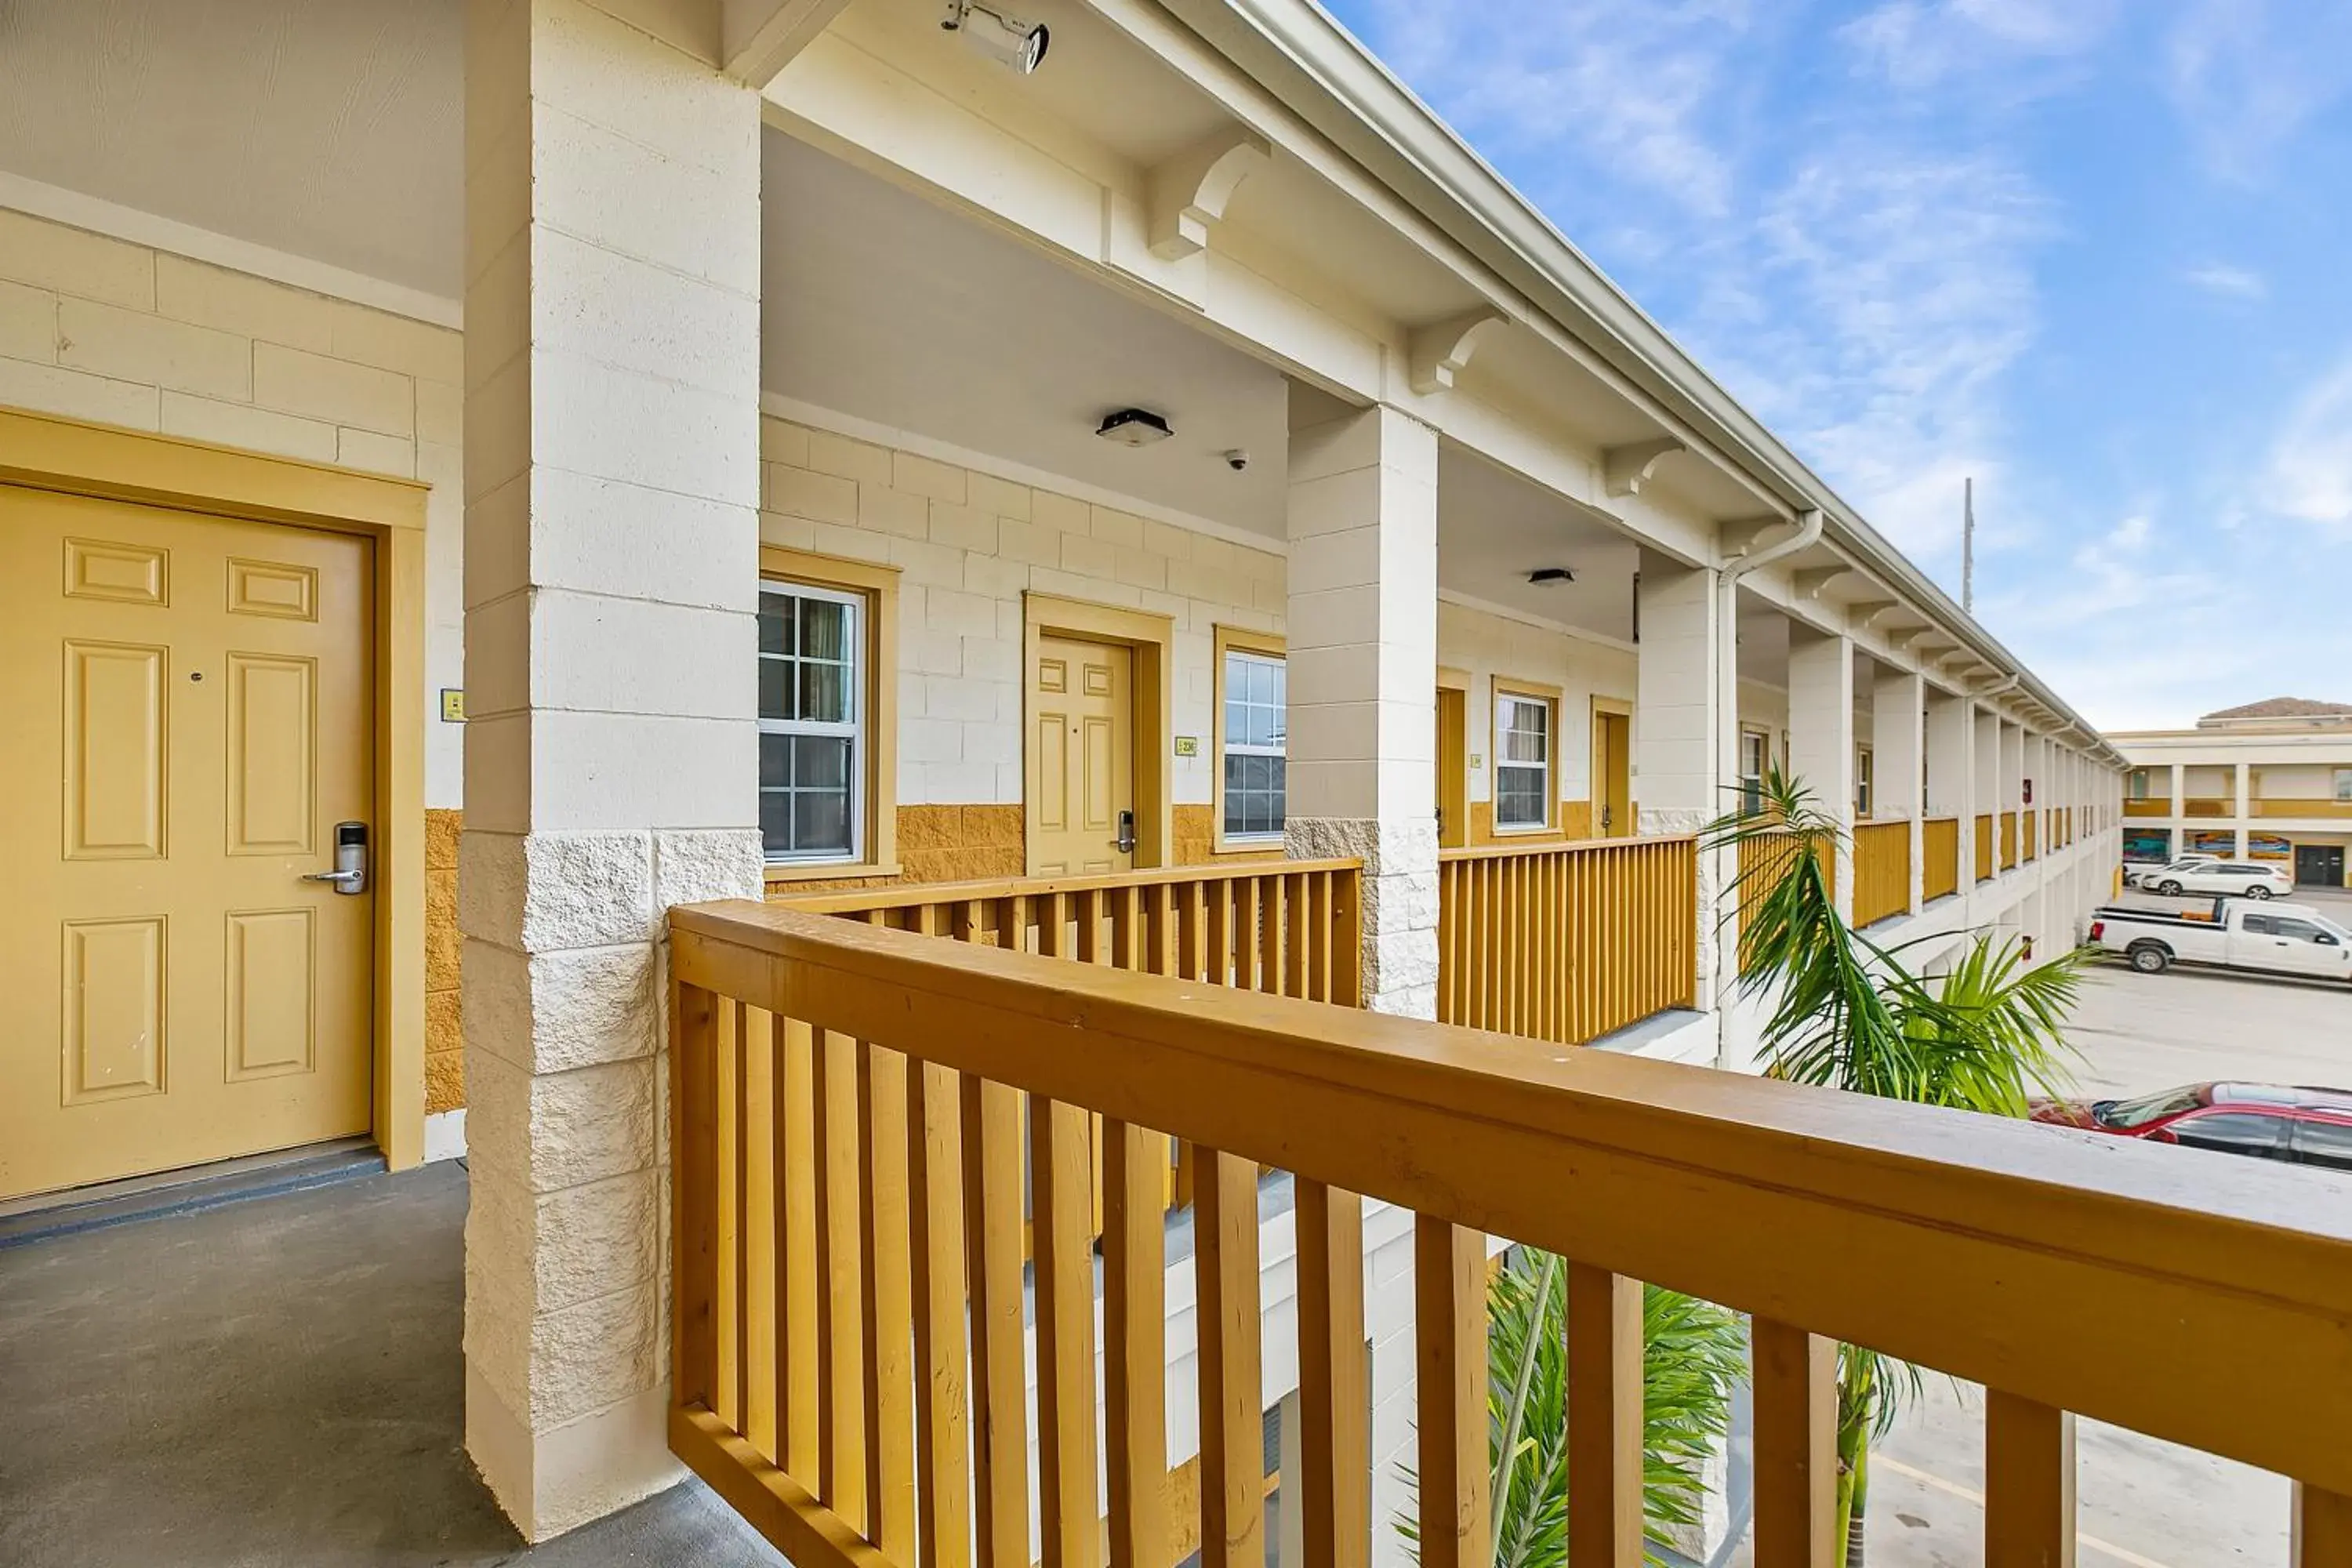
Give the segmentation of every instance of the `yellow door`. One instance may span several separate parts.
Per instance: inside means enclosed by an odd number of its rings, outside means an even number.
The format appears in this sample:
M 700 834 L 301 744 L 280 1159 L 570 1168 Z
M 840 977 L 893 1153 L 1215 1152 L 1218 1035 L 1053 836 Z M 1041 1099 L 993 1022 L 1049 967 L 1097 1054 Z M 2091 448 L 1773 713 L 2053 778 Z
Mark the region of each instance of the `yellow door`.
M 1436 794 L 1439 841 L 1442 847 L 1460 847 L 1467 843 L 1466 767 L 1465 753 L 1465 692 L 1456 688 L 1439 688 L 1436 692 Z
M 1629 836 L 1633 830 L 1630 794 L 1630 717 L 1623 713 L 1597 710 L 1593 724 L 1593 766 L 1594 817 L 1592 831 L 1599 837 Z
M 373 891 L 346 895 L 304 875 L 332 868 L 339 822 L 373 824 L 373 604 L 370 545 L 352 537 L 0 486 L 0 701 L 10 720 L 0 767 L 0 864 L 7 868 L 0 924 L 0 1198 L 366 1132 L 371 1125 Z
M 1132 650 L 1122 646 L 1042 637 L 1029 677 L 1028 707 L 1031 732 L 1027 761 L 1027 831 L 1031 870 L 1036 876 L 1070 876 L 1106 873 L 1132 868 L 1134 841 Z

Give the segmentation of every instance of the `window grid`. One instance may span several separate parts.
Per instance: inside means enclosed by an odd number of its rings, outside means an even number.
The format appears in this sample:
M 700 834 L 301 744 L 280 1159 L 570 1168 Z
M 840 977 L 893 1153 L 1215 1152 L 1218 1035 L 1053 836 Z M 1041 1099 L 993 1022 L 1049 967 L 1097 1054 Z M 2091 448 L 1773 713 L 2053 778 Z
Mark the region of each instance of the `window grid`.
M 1494 820 L 1496 830 L 1523 830 L 1545 827 L 1550 825 L 1552 704 L 1543 699 L 1499 691 L 1496 705 L 1496 757 Z
M 855 861 L 864 843 L 864 595 L 763 578 L 760 594 L 759 704 L 760 801 L 764 858 L 772 863 Z
M 1220 760 L 1223 786 L 1223 831 L 1226 839 L 1279 840 L 1285 823 L 1286 784 L 1286 664 L 1282 658 L 1237 648 L 1226 650 L 1222 668 L 1223 686 L 1223 753 Z

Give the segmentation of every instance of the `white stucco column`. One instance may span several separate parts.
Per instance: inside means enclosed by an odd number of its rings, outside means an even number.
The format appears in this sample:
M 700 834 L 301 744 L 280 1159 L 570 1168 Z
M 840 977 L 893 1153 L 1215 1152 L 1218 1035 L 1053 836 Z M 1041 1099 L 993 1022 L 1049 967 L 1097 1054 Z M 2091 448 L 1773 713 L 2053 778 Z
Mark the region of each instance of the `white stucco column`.
M 2241 859 L 2250 855 L 2251 784 L 2251 769 L 2248 763 L 2241 762 L 2233 766 L 2233 816 L 2235 819 L 2235 856 Z
M 666 1487 L 680 1474 L 666 1449 L 667 1215 L 659 931 L 668 904 L 761 892 L 755 726 L 760 237 L 760 99 L 716 72 L 717 5 L 598 5 L 581 0 L 471 0 L 467 47 L 466 788 L 460 886 L 471 1190 L 467 1237 L 467 1449 L 527 1540 L 541 1540 Z
M 1971 829 L 1976 827 L 1974 817 L 1985 817 L 1982 829 L 1990 843 L 1989 861 L 1998 874 L 1999 817 L 2001 808 L 2001 724 L 1997 711 L 1971 701 L 1974 741 L 1971 810 Z M 1973 880 L 1976 861 L 1973 849 L 1966 879 Z
M 1817 808 L 1830 815 L 1850 833 L 1853 828 L 1855 763 L 1853 645 L 1847 635 L 1822 633 L 1792 621 L 1790 626 L 1788 665 L 1791 772 L 1809 787 Z M 1851 837 L 1842 843 L 1835 871 L 1835 898 L 1840 912 L 1851 916 L 1853 879 Z
M 1685 567 L 1664 557 L 1644 552 L 1637 585 L 1639 626 L 1633 767 L 1641 835 L 1690 834 L 1734 806 L 1736 798 L 1722 786 L 1737 782 L 1738 733 L 1736 711 L 1721 689 L 1717 571 Z M 1727 851 L 1699 856 L 1696 931 L 1694 934 L 1697 995 L 1705 1005 L 1715 997 L 1718 894 L 1731 873 Z
M 1910 874 L 1909 908 L 1916 912 L 1921 902 L 1923 857 L 1921 798 L 1924 748 L 1927 742 L 1926 713 L 1927 693 L 1925 679 L 1918 672 L 1882 668 L 1873 692 L 1874 816 L 1881 819 L 1900 817 L 1910 822 Z
M 1292 858 L 1357 857 L 1364 861 L 1362 970 L 1364 1002 L 1376 1010 L 1433 1019 L 1436 1006 L 1437 833 L 1434 816 L 1437 442 L 1433 430 L 1393 408 L 1379 405 L 1292 432 L 1289 453 L 1287 612 L 1288 748 L 1286 849 Z
M 2184 764 L 2173 763 L 2170 769 L 2170 816 L 2177 821 L 2185 817 L 2186 787 Z M 2175 854 L 2183 847 L 2176 842 Z

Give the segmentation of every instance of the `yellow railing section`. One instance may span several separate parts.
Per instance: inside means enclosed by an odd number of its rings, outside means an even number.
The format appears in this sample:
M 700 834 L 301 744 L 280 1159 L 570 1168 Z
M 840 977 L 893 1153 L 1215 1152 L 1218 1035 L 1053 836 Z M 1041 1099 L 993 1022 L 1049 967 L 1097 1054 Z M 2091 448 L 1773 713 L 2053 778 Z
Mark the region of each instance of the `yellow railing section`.
M 2026 862 L 2033 861 L 2038 856 L 2038 830 L 2042 814 L 2038 811 L 2027 811 L 2020 817 L 2020 835 L 2021 842 L 2021 859 Z
M 2257 816 L 2280 817 L 2298 817 L 2311 819 L 2352 817 L 2352 800 L 2323 799 L 2284 799 L 2273 797 L 2255 800 L 2250 803 L 2252 814 Z
M 1361 1564 L 1388 1529 L 1369 1503 L 1366 1239 L 1412 1238 L 1419 1558 L 1432 1568 L 1484 1568 L 1490 1559 L 1487 1237 L 1544 1247 L 1567 1260 L 1566 1425 L 1577 1470 L 1564 1530 L 1572 1562 L 1627 1564 L 1642 1557 L 1642 1284 L 1650 1280 L 1753 1315 L 1753 1560 L 1765 1568 L 1829 1563 L 1839 1341 L 1986 1385 L 1986 1561 L 2059 1563 L 2074 1548 L 2072 1412 L 2295 1478 L 2299 1568 L 2352 1560 L 2352 1183 L 2299 1165 L 2210 1160 L 2143 1143 L 1596 1052 L 1534 1053 L 1486 1034 L 863 925 L 748 901 L 670 911 L 672 1450 L 799 1568 L 1164 1566 L 1202 1542 L 1212 1568 L 1265 1561 L 1259 1168 L 1292 1173 L 1300 1462 L 1304 1560 Z M 1202 1171 L 1191 1269 L 1199 1446 L 1188 1486 L 1171 1485 L 1168 1266 L 1158 1181 L 1171 1139 L 1197 1150 Z M 1088 1118 L 1100 1117 L 1108 1195 L 1097 1269 L 1087 1190 Z M 1033 1273 L 1022 1267 L 1024 1190 L 1036 1226 Z M 2246 1345 L 2293 1377 L 2247 1378 Z
M 1907 821 L 1864 823 L 1853 830 L 1854 885 L 1853 898 L 1853 924 L 1862 927 L 1909 910 L 1911 860 L 1911 826 Z
M 1979 815 L 1974 820 L 1974 872 L 1976 880 L 1979 882 L 1990 879 L 1995 875 L 1995 818 L 1990 815 Z
M 1930 817 L 1922 824 L 1922 894 L 1923 903 L 1958 893 L 1959 887 L 1959 820 L 1956 817 Z
M 2000 854 L 2001 869 L 2005 871 L 2015 868 L 2019 863 L 2018 856 L 2019 839 L 2019 815 L 2014 811 L 2003 813 L 2000 817 Z
M 2168 817 L 2172 815 L 2170 799 L 2131 799 L 2124 802 L 2124 816 L 2128 818 Z
M 1444 1021 L 1565 1044 L 1580 1044 L 1667 1008 L 1694 1003 L 1697 921 L 1695 840 L 1661 837 L 1521 847 L 1486 847 L 1440 852 L 1438 1017 Z
M 2190 817 L 2227 817 L 2233 815 L 2234 807 L 2232 800 L 2216 797 L 2188 797 L 2183 802 L 2182 815 Z

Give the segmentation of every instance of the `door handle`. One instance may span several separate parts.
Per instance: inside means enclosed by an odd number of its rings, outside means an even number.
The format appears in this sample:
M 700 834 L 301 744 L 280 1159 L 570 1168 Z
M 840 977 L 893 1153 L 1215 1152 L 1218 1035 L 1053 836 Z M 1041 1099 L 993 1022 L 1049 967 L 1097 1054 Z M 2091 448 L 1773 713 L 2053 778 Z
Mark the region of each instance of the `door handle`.
M 1121 810 L 1118 815 L 1116 847 L 1121 854 L 1132 854 L 1137 847 L 1135 816 L 1133 810 Z
M 303 874 L 300 879 L 309 882 L 325 882 L 332 885 L 338 893 L 356 893 L 362 889 L 364 873 L 357 868 L 323 871 Z
M 365 825 L 358 822 L 345 822 L 335 825 L 335 868 L 331 870 L 303 874 L 301 880 L 329 883 L 340 895 L 358 895 L 365 889 L 367 879 L 367 830 Z

